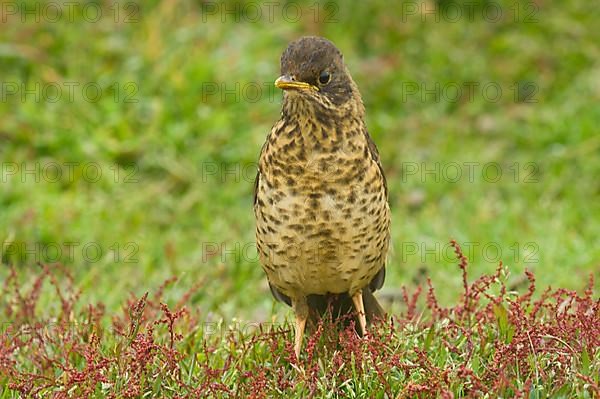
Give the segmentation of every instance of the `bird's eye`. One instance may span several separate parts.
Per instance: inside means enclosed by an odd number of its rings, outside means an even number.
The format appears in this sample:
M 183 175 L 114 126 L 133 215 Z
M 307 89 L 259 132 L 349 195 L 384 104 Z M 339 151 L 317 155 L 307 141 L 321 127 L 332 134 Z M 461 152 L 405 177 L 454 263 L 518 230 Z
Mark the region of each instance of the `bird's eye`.
M 319 83 L 323 85 L 327 84 L 330 80 L 331 78 L 331 74 L 327 71 L 322 71 L 319 77 Z

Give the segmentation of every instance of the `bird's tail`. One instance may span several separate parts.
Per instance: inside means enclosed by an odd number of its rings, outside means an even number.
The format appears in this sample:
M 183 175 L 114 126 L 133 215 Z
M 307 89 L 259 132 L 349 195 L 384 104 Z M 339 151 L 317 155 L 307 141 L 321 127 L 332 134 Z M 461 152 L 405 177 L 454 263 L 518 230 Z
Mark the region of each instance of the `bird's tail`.
M 353 320 L 356 331 L 361 335 L 360 327 L 356 311 L 351 298 L 347 293 L 343 294 L 309 295 L 307 299 L 309 310 L 309 315 L 308 322 L 309 328 L 314 329 L 318 324 L 320 319 L 331 316 L 332 321 L 341 323 L 342 327 L 348 327 Z M 385 312 L 371 291 L 369 287 L 365 287 L 362 292 L 365 314 L 368 325 L 379 319 L 384 319 L 386 316 Z

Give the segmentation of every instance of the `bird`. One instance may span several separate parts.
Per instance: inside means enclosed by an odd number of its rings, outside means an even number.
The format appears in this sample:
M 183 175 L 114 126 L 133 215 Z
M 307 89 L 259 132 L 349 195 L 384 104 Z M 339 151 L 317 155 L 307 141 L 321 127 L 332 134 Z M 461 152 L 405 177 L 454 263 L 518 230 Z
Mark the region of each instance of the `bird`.
M 359 90 L 351 76 L 340 50 L 325 37 L 305 36 L 289 43 L 280 59 L 281 74 L 273 84 L 284 92 L 280 118 L 273 126 L 260 152 L 254 190 L 254 211 L 256 222 L 256 243 L 259 259 L 274 298 L 292 307 L 295 314 L 294 353 L 299 360 L 307 321 L 314 325 L 328 310 L 335 319 L 350 314 L 357 322 L 355 327 L 359 335 L 367 336 L 367 323 L 385 316 L 385 312 L 372 293 L 384 284 L 386 262 L 390 239 L 390 213 L 387 184 L 377 148 L 365 125 L 365 110 Z

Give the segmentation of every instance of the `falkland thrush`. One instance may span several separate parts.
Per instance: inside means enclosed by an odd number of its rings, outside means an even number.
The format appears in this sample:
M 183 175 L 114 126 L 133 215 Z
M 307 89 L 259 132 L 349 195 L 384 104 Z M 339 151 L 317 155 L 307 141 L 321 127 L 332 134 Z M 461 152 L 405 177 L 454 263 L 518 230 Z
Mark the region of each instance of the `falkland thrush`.
M 344 63 L 342 54 L 330 41 L 319 37 L 303 37 L 289 44 L 281 58 L 281 75 L 274 84 L 284 92 L 281 117 L 273 127 L 261 151 L 255 190 L 254 210 L 257 223 L 256 233 L 259 255 L 274 297 L 293 307 L 296 317 L 295 354 L 299 357 L 302 339 L 307 320 L 313 323 L 329 309 L 335 318 L 353 311 L 362 335 L 366 334 L 366 326 L 373 318 L 385 316 L 372 292 L 383 285 L 390 232 L 390 214 L 387 197 L 387 187 L 378 152 L 365 127 L 365 112 L 359 91 Z

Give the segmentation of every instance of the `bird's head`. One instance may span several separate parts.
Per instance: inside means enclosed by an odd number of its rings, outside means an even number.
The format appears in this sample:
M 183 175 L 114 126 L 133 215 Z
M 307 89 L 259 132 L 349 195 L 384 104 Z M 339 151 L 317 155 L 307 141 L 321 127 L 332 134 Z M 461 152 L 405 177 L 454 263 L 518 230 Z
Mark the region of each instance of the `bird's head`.
M 318 108 L 328 110 L 342 110 L 347 111 L 351 109 L 362 115 L 364 111 L 359 91 L 344 63 L 343 56 L 333 43 L 324 38 L 311 36 L 307 36 L 291 42 L 281 56 L 281 75 L 275 82 L 275 86 L 284 90 L 284 111 L 287 105 L 292 105 L 292 109 L 305 108 Z

